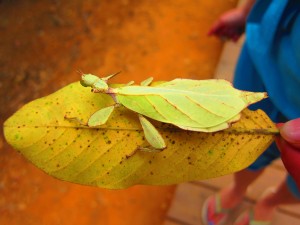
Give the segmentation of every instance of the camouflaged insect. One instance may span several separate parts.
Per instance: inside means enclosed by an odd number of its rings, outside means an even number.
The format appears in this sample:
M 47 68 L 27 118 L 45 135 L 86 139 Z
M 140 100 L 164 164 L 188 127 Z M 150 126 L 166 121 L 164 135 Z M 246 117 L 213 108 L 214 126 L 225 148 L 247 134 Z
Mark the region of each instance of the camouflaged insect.
M 152 78 L 148 78 L 139 85 L 135 85 L 131 82 L 124 86 L 116 88 L 112 88 L 108 86 L 107 81 L 118 73 L 106 77 L 100 78 L 91 74 L 82 74 L 81 84 L 86 87 L 91 87 L 94 93 L 104 93 L 110 95 L 116 103 L 106 108 L 101 109 L 93 114 L 88 121 L 88 126 L 93 127 L 105 124 L 116 106 L 120 104 L 129 109 L 139 114 L 140 121 L 145 134 L 145 138 L 154 149 L 164 149 L 166 145 L 162 137 L 156 129 L 145 117 L 162 122 L 172 124 L 182 129 L 187 130 L 201 132 L 213 132 L 222 130 L 228 128 L 230 124 L 239 120 L 241 111 L 249 105 L 268 97 L 265 92 L 248 92 L 235 89 L 229 81 L 218 79 L 203 80 L 181 79 L 177 79 L 154 86 L 148 86 L 152 82 Z

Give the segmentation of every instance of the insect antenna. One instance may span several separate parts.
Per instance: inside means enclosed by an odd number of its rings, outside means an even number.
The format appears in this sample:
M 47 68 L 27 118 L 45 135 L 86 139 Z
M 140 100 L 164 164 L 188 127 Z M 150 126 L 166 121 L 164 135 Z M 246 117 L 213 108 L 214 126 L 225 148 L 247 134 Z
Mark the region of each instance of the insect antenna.
M 80 74 L 82 76 L 84 73 L 83 74 L 82 70 L 78 69 L 77 70 L 76 72 Z

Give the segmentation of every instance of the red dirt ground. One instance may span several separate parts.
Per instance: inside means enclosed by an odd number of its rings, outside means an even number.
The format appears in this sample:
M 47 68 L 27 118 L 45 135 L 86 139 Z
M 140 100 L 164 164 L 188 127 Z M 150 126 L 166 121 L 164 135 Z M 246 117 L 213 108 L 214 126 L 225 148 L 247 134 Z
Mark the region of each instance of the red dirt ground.
M 14 112 L 27 102 L 53 92 L 71 82 L 78 81 L 80 75 L 75 71 L 79 69 L 86 73 L 93 73 L 99 75 L 106 75 L 119 71 L 123 71 L 114 81 L 119 83 L 134 80 L 138 82 L 150 76 L 154 76 L 155 80 L 168 80 L 178 77 L 201 79 L 211 78 L 221 49 L 221 43 L 212 38 L 208 38 L 206 34 L 213 20 L 225 9 L 234 6 L 236 1 L 182 0 L 173 1 L 107 0 L 66 1 L 54 0 L 26 0 L 1 0 L 0 5 L 0 105 L 1 124 Z M 51 225 L 67 224 L 144 225 L 161 224 L 173 193 L 175 187 L 143 187 L 139 186 L 120 191 L 110 191 L 97 188 L 85 187 L 60 181 L 50 177 L 34 167 L 5 143 L 1 130 L 0 141 L 0 224 Z

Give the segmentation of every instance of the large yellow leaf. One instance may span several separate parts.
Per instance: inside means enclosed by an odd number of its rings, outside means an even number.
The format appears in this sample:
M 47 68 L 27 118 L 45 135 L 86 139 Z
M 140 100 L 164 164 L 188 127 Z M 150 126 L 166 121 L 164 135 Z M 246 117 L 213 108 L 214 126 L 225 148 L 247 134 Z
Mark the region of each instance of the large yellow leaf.
M 172 126 L 160 123 L 154 123 L 166 141 L 167 148 L 159 153 L 153 153 L 136 151 L 136 148 L 147 144 L 136 114 L 122 107 L 117 108 L 108 122 L 100 128 L 94 129 L 81 126 L 78 121 L 65 119 L 65 117 L 76 117 L 83 121 L 87 121 L 91 114 L 97 110 L 113 103 L 110 97 L 102 94 L 92 94 L 89 89 L 83 87 L 78 83 L 73 83 L 50 95 L 27 104 L 6 121 L 4 125 L 4 130 L 7 141 L 18 151 L 34 164 L 50 175 L 60 179 L 81 184 L 96 186 L 112 189 L 126 188 L 136 184 L 159 185 L 165 185 L 200 179 L 205 179 L 219 176 L 241 170 L 253 162 L 269 145 L 273 140 L 274 135 L 277 131 L 274 125 L 262 111 L 253 112 L 248 110 L 243 111 L 241 120 L 228 129 L 214 133 L 206 133 L 186 131 Z

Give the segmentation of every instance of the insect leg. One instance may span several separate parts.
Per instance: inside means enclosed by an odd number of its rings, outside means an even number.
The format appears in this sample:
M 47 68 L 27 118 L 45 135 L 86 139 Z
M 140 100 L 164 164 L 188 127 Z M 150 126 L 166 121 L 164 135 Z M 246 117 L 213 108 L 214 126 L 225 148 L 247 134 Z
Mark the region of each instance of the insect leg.
M 139 119 L 143 129 L 145 136 L 146 140 L 148 141 L 152 148 L 139 148 L 139 149 L 148 151 L 155 151 L 162 150 L 167 147 L 164 141 L 164 140 L 158 131 L 146 118 L 139 114 Z
M 122 72 L 120 71 L 118 72 L 117 72 L 106 77 L 100 78 L 103 80 L 107 82 L 108 80 L 117 75 Z
M 78 124 L 82 126 L 87 126 L 87 124 L 85 123 L 77 117 L 69 117 L 66 115 L 65 114 L 64 119 L 65 119 L 71 122 L 73 122 Z
M 105 124 L 112 113 L 116 105 L 112 105 L 112 106 L 107 107 L 99 110 L 94 113 L 89 119 L 88 122 L 88 126 L 91 127 L 99 126 Z
M 129 86 L 135 83 L 133 82 L 135 81 L 131 81 L 126 84 L 125 85 L 125 86 Z
M 153 77 L 150 77 L 140 83 L 141 86 L 148 86 L 152 83 L 153 79 Z

